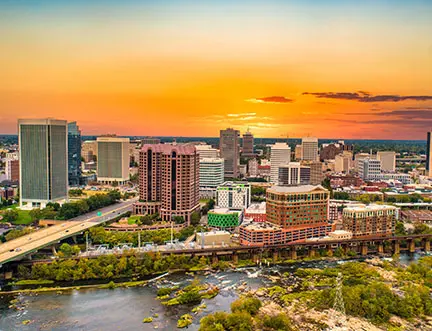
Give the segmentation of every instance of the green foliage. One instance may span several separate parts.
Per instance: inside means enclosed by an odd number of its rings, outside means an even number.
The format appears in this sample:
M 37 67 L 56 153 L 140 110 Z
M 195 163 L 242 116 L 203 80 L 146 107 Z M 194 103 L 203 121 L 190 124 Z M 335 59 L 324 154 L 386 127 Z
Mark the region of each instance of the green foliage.
M 235 313 L 236 312 L 246 312 L 251 315 L 254 316 L 257 314 L 262 305 L 261 301 L 259 299 L 252 297 L 245 297 L 234 301 L 231 305 L 231 311 Z
M 145 323 L 149 323 L 153 322 L 153 318 L 151 317 L 146 317 L 148 318 L 144 318 L 142 322 Z
M 252 317 L 248 313 L 244 312 L 233 313 L 229 314 L 224 312 L 216 312 L 205 317 L 201 319 L 199 331 L 222 331 L 227 330 L 250 331 L 254 330 Z
M 432 234 L 432 228 L 427 225 L 428 224 L 420 223 L 416 223 L 414 226 L 413 234 Z
M 200 222 L 201 217 L 199 212 L 193 212 L 191 215 L 190 224 L 193 226 L 195 226 L 199 224 Z
M 72 197 L 77 197 L 83 195 L 83 190 L 79 189 L 70 189 L 69 192 L 69 196 Z
M 350 200 L 350 197 L 348 193 L 346 192 L 334 192 L 333 194 L 333 198 L 339 200 Z
M 178 286 L 173 286 L 175 287 L 169 287 L 171 288 L 165 287 L 167 288 L 162 288 L 158 289 L 157 294 L 158 297 L 167 296 L 165 295 L 170 295 L 171 293 L 179 288 Z
M 404 223 L 400 221 L 397 221 L 395 227 L 395 234 L 398 236 L 402 236 L 407 234 L 406 229 L 405 231 Z
M 14 209 L 9 209 L 4 211 L 3 212 L 2 214 L 3 220 L 1 221 L 6 222 L 12 223 L 15 222 L 18 218 L 18 211 Z
M 8 232 L 5 236 L 6 241 L 9 241 L 17 238 L 31 233 L 37 231 L 33 228 L 29 227 L 26 227 L 22 228 L 17 228 L 12 230 Z
M 263 330 L 266 330 L 289 331 L 293 330 L 291 321 L 288 317 L 288 316 L 282 313 L 279 314 L 275 316 L 265 316 L 263 320 L 262 319 Z
M 188 327 L 191 323 L 192 325 L 193 317 L 189 314 L 185 314 L 180 317 L 180 318 L 177 322 L 177 327 L 179 328 L 183 328 Z

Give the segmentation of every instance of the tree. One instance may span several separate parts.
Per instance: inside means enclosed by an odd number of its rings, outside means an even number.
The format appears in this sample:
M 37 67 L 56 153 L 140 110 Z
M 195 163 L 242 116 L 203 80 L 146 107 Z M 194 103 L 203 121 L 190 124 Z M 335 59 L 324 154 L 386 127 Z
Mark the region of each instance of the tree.
M 59 252 L 60 252 L 64 255 L 62 256 L 68 257 L 72 256 L 73 252 L 73 250 L 72 246 L 66 243 L 63 243 L 59 248 Z
M 231 304 L 231 311 L 234 312 L 246 312 L 251 315 L 253 316 L 257 314 L 262 305 L 261 301 L 259 299 L 252 297 L 244 297 L 246 298 L 242 298 L 235 301 Z
M 176 224 L 181 224 L 185 223 L 185 221 L 183 217 L 181 216 L 175 216 L 174 215 L 173 220 Z
M 4 212 L 3 211 L 2 217 L 3 215 L 3 221 L 6 222 L 12 223 L 16 221 L 18 218 L 18 212 L 14 209 L 9 209 Z
M 194 226 L 198 225 L 200 222 L 201 216 L 200 218 L 200 213 L 196 212 L 193 212 L 191 215 L 190 224 Z

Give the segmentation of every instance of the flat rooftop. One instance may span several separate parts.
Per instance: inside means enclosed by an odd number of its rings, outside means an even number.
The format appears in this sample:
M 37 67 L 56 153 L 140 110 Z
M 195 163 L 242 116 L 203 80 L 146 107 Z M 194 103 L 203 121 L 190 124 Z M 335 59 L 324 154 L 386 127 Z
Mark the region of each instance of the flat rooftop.
M 375 204 L 372 204 L 368 205 L 358 205 L 348 206 L 344 208 L 344 211 L 374 211 L 387 209 L 391 209 L 396 210 L 397 208 L 393 206 L 389 205 L 381 205 Z
M 309 185 L 289 186 L 283 186 L 275 185 L 270 188 L 271 191 L 274 191 L 280 193 L 304 193 L 311 192 L 317 190 L 326 190 L 323 186 L 319 185 Z

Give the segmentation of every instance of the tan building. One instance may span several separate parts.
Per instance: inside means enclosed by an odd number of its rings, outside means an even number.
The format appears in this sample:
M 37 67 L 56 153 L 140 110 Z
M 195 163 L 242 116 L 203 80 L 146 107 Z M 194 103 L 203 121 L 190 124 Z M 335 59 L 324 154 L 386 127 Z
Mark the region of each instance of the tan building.
M 353 237 L 389 236 L 394 234 L 396 218 L 398 210 L 396 207 L 388 205 L 376 205 L 373 204 L 369 205 L 361 205 L 349 206 L 343 209 L 343 229 L 352 232 Z
M 94 161 L 94 159 L 97 155 L 97 141 L 95 140 L 93 141 L 84 141 L 82 144 L 81 151 L 81 155 L 83 159 L 86 163 Z
M 339 154 L 335 156 L 335 172 L 342 173 L 347 173 L 349 172 L 351 168 L 352 158 L 352 154 L 349 152 L 344 152 L 343 154 Z
M 381 170 L 385 172 L 395 172 L 396 168 L 396 153 L 393 151 L 378 151 L 376 156 L 377 160 L 381 161 Z
M 208 246 L 212 245 L 217 246 L 227 245 L 231 243 L 231 236 L 229 232 L 225 231 L 211 231 L 209 232 L 202 232 L 204 233 L 198 232 L 196 234 L 196 244 L 204 246 Z
M 97 181 L 106 184 L 112 184 L 116 182 L 119 184 L 123 184 L 129 180 L 129 163 L 130 165 L 129 151 L 130 143 L 129 138 L 124 138 L 108 136 L 102 136 L 97 138 Z
M 302 145 L 296 145 L 295 148 L 295 159 L 297 160 L 301 160 L 302 156 L 301 158 L 302 152 Z
M 309 162 L 302 161 L 302 163 L 300 164 L 310 167 L 310 184 L 313 185 L 320 185 L 324 179 L 325 177 L 323 170 L 323 163 L 319 161 Z
M 140 151 L 139 174 L 139 186 L 140 202 L 134 205 L 134 212 L 137 214 L 145 214 L 160 213 L 161 218 L 166 221 L 170 221 L 175 216 L 179 216 L 184 218 L 186 222 L 190 222 L 191 214 L 199 209 L 199 155 L 193 145 L 188 145 L 155 144 L 151 145 L 144 145 Z
M 317 161 L 318 159 L 318 138 L 314 137 L 306 137 L 302 138 L 302 153 L 301 158 L 302 160 L 313 161 Z

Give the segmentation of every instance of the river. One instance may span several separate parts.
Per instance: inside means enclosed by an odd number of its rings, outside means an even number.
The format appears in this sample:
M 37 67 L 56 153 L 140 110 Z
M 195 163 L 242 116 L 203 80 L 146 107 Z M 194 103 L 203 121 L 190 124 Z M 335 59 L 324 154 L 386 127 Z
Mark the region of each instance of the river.
M 153 282 L 146 286 L 142 287 L 107 289 L 83 289 L 66 291 L 62 293 L 50 292 L 34 294 L 21 294 L 13 296 L 0 295 L 0 331 L 26 330 L 53 330 L 57 331 L 74 330 L 92 331 L 139 330 L 154 330 L 156 325 L 158 330 L 175 330 L 177 321 L 182 314 L 189 313 L 192 307 L 163 307 L 156 298 L 157 287 L 161 286 L 160 282 L 181 285 L 186 284 L 193 280 L 193 276 L 183 273 L 167 275 L 162 281 Z M 188 330 L 198 330 L 200 319 L 207 314 L 217 311 L 229 311 L 231 303 L 239 297 L 233 286 L 244 282 L 252 289 L 275 285 L 264 275 L 275 275 L 294 271 L 300 267 L 323 267 L 335 265 L 335 261 L 300 262 L 286 266 L 275 266 L 267 268 L 243 268 L 233 271 L 221 272 L 205 276 L 199 275 L 200 281 L 218 285 L 220 292 L 215 298 L 208 300 L 203 300 L 207 306 L 205 310 L 195 315 L 193 323 Z M 8 308 L 10 300 L 17 298 L 22 304 L 23 310 L 18 310 Z M 408 264 L 418 259 L 420 255 L 411 256 L 403 254 L 401 258 L 401 263 Z M 142 319 L 157 314 L 152 323 L 144 324 Z M 23 325 L 25 320 L 30 320 L 31 324 Z

